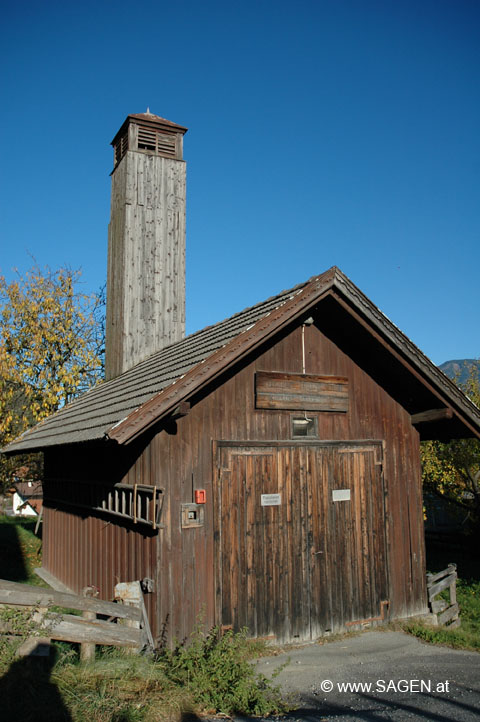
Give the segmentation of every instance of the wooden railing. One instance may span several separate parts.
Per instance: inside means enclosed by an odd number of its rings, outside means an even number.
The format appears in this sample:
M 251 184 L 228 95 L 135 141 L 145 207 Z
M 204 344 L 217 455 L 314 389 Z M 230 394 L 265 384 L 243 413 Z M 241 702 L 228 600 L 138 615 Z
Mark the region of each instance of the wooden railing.
M 140 582 L 121 583 L 117 585 L 116 590 L 120 603 L 100 600 L 91 596 L 80 596 L 4 580 L 0 580 L 0 606 L 29 608 L 35 611 L 31 620 L 37 633 L 44 638 L 80 643 L 82 646 L 81 655 L 84 660 L 93 658 L 96 644 L 129 647 L 139 650 L 143 648 L 153 647 L 153 641 L 144 605 Z M 82 611 L 83 617 L 71 614 L 52 612 L 51 607 Z M 11 633 L 7 625 L 0 625 L 0 633 Z M 97 619 L 98 614 L 104 619 Z
M 154 531 L 162 527 L 161 518 L 163 502 L 163 489 L 153 485 L 146 485 L 138 483 L 132 485 L 119 483 L 115 484 L 107 484 L 102 482 L 76 481 L 74 485 L 66 485 L 62 479 L 47 479 L 44 492 L 46 502 L 91 510 L 115 517 L 138 524 L 144 524 L 150 526 Z
M 446 569 L 436 574 L 427 574 L 427 584 L 428 600 L 434 623 L 438 625 L 448 625 L 448 628 L 454 628 L 460 626 L 459 607 L 456 598 L 456 583 L 457 577 L 456 564 L 450 564 Z M 436 596 L 445 590 L 449 590 L 449 600 L 443 599 L 435 599 Z

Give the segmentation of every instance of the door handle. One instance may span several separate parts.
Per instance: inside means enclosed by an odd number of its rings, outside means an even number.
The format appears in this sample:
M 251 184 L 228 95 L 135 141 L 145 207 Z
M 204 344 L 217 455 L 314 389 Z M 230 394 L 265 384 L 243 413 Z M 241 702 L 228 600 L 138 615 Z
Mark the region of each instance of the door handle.
M 313 555 L 317 555 L 325 553 L 323 551 L 323 550 L 318 551 L 314 551 L 312 550 L 311 554 Z

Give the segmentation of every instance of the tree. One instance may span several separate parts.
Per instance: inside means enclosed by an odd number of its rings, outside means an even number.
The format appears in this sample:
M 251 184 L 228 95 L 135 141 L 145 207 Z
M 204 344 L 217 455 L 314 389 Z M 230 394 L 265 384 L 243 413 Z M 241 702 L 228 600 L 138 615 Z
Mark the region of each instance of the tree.
M 94 294 L 87 294 L 77 290 L 81 272 L 64 267 L 57 270 L 43 269 L 36 265 L 28 272 L 9 283 L 0 275 L 0 443 L 2 447 L 35 423 L 45 418 L 80 394 L 103 377 L 104 332 L 104 291 Z M 0 470 L 0 483 L 11 483 L 12 463 L 2 455 Z M 26 463 L 24 459 L 18 459 L 17 465 Z
M 423 442 L 421 446 L 424 491 L 444 499 L 465 511 L 468 522 L 465 528 L 480 533 L 480 441 L 476 439 L 456 439 L 446 443 L 431 441 Z M 480 379 L 477 365 L 470 366 L 467 381 L 458 385 L 476 405 L 480 407 Z

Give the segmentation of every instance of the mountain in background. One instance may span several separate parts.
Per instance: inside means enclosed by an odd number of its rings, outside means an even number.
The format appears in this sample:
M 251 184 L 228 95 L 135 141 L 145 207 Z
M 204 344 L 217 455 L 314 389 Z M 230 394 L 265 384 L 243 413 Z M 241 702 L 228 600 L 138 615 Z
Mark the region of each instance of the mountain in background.
M 480 381 L 480 360 L 476 359 L 460 359 L 458 360 L 453 360 L 447 361 L 439 365 L 439 368 L 450 378 L 460 385 L 466 382 L 472 368 L 476 369 Z

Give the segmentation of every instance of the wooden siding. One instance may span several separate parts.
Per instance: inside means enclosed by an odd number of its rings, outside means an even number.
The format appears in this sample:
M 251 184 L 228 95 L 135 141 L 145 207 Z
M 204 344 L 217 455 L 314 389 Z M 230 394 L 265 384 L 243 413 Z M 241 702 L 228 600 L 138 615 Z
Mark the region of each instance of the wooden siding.
M 72 535 L 61 515 L 49 520 L 50 536 L 45 540 L 47 569 L 63 579 L 70 565 L 77 569 L 76 589 L 89 581 L 87 558 L 93 553 L 94 563 L 108 586 L 114 568 L 107 557 L 115 552 L 115 575 L 122 569 L 121 556 L 125 557 L 125 565 L 139 574 L 148 575 L 135 559 L 149 559 L 148 568 L 154 573 L 152 562 L 153 544 L 157 546 L 156 586 L 157 592 L 156 618 L 152 621 L 158 635 L 165 624 L 169 638 L 183 638 L 192 631 L 198 614 L 204 613 L 207 625 L 223 621 L 216 616 L 217 580 L 215 576 L 215 468 L 214 445 L 220 441 L 279 441 L 291 439 L 291 411 L 255 409 L 255 373 L 266 371 L 298 374 L 302 369 L 301 328 L 295 328 L 282 336 L 215 387 L 205 391 L 201 398 L 192 398 L 191 412 L 157 432 L 143 448 L 131 446 L 115 476 L 115 482 L 156 484 L 166 491 L 162 519 L 165 526 L 159 530 L 155 540 L 130 531 L 102 531 L 110 540 L 110 553 L 96 542 L 106 522 L 75 523 L 76 553 L 57 558 L 51 546 Z M 305 328 L 306 371 L 310 374 L 340 376 L 348 379 L 350 402 L 348 413 L 318 412 L 318 436 L 321 441 L 347 441 L 370 440 L 383 441 L 384 461 L 386 548 L 386 566 L 389 570 L 387 597 L 391 619 L 425 612 L 426 598 L 419 437 L 404 409 L 314 325 Z M 206 489 L 205 526 L 186 529 L 181 527 L 181 504 L 193 501 L 194 488 Z M 74 462 L 73 453 L 62 462 L 57 452 L 47 454 L 54 464 L 60 464 L 65 475 Z M 98 466 L 98 457 L 92 453 L 91 463 Z M 364 602 L 359 608 L 359 616 L 367 611 Z M 123 544 L 115 545 L 116 534 Z M 97 531 L 91 536 L 90 523 Z M 139 539 L 131 542 L 130 534 Z
M 113 600 L 115 584 L 121 581 L 131 581 L 140 580 L 146 577 L 156 579 L 156 537 L 147 535 L 121 524 L 111 522 L 101 517 L 81 516 L 76 511 L 54 507 L 48 502 L 44 504 L 43 566 L 76 593 L 81 593 L 83 587 L 91 585 L 98 587 L 100 599 Z M 156 594 L 146 594 L 145 601 L 149 619 L 156 619 Z
M 112 195 L 109 231 L 106 334 L 106 379 L 113 378 L 162 348 L 183 338 L 185 333 L 185 228 L 186 164 L 182 161 L 129 150 L 112 175 Z

